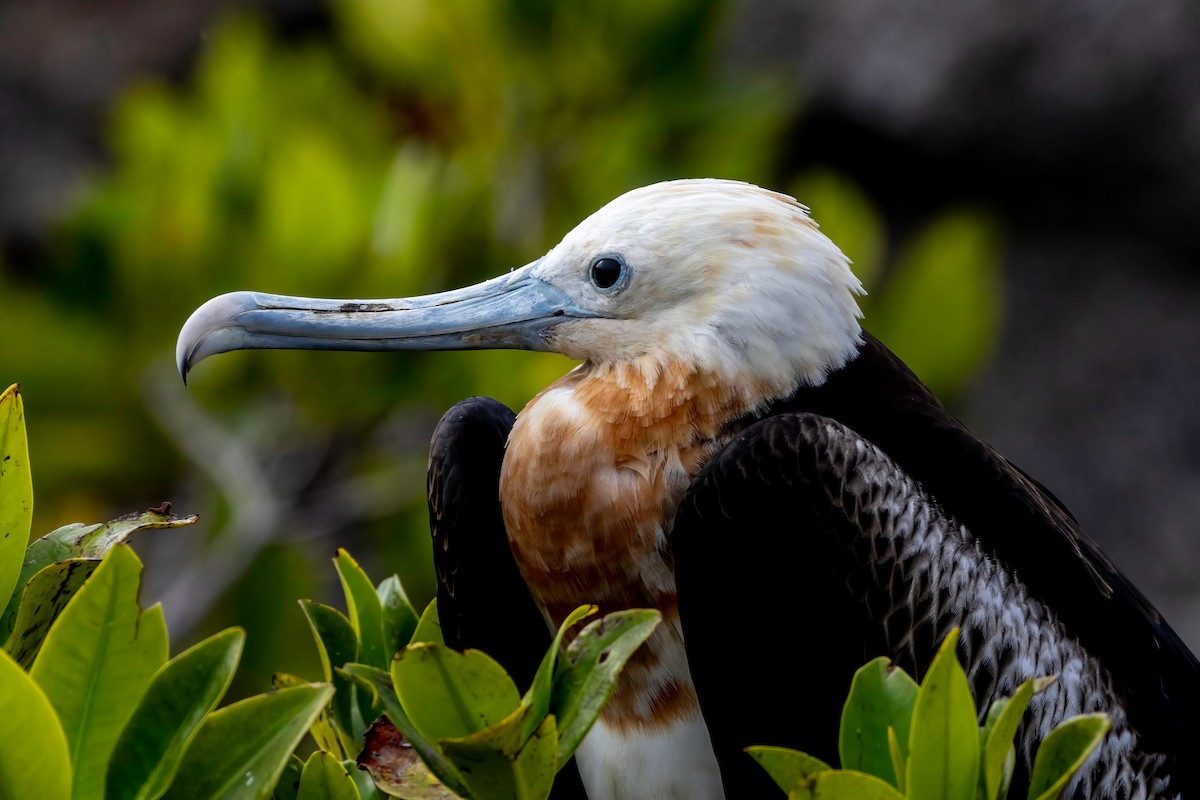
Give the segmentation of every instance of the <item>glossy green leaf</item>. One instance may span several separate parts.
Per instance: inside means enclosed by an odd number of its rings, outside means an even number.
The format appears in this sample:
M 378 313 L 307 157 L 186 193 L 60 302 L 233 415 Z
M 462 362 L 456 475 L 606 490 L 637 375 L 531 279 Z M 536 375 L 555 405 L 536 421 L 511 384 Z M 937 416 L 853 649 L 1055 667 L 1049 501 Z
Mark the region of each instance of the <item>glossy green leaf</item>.
M 302 771 L 297 800 L 360 800 L 357 786 L 347 770 L 335 756 L 325 751 L 316 751 L 310 755 Z
M 47 629 L 54 616 L 78 589 L 86 575 L 114 547 L 140 531 L 184 527 L 198 521 L 197 515 L 180 517 L 169 513 L 169 503 L 162 508 L 126 515 L 108 522 L 88 525 L 75 523 L 59 528 L 33 542 L 25 552 L 17 582 L 17 588 L 0 619 L 0 637 L 8 637 L 13 630 L 19 611 L 25 617 L 26 631 L 36 624 Z M 74 563 L 82 559 L 91 567 L 72 567 L 69 572 L 49 570 L 50 566 L 69 560 Z M 29 645 L 10 637 L 10 653 L 18 648 L 29 653 Z M 43 605 L 47 594 L 54 599 L 50 605 Z M 39 585 L 33 585 L 36 577 Z
M 444 640 L 437 608 L 436 597 L 427 605 L 420 618 L 418 625 L 411 638 L 410 643 L 417 643 L 426 642 L 444 644 Z
M 274 791 L 273 800 L 297 800 L 301 776 L 304 768 L 304 762 L 293 752 L 288 758 Z
M 359 703 L 356 687 L 336 670 L 343 666 L 356 660 L 358 644 L 353 627 L 348 619 L 334 608 L 310 601 L 300 601 L 301 605 L 315 638 L 321 662 L 324 680 L 332 682 L 335 690 L 332 706 L 333 711 L 331 723 L 339 743 L 338 750 L 347 754 L 354 753 L 366 729 L 361 707 L 364 703 Z
M 519 800 L 541 800 L 549 796 L 557 770 L 558 740 L 554 716 L 547 716 L 522 748 L 513 766 Z
M 37 684 L 6 653 L 0 652 L 0 772 L 0 796 L 9 800 L 41 800 L 45 798 L 67 798 L 71 796 L 71 765 L 66 738 L 50 702 Z
M 1067 719 L 1052 730 L 1041 743 L 1035 756 L 1028 797 L 1032 800 L 1054 800 L 1060 795 L 1070 779 L 1103 740 L 1111 725 L 1109 718 L 1102 713 L 1080 715 Z
M 995 219 L 983 213 L 965 210 L 949 212 L 936 219 L 905 249 L 894 266 L 888 283 L 876 294 L 867 323 L 873 333 L 908 364 L 918 376 L 939 395 L 953 394 L 974 373 L 991 349 L 997 335 L 1003 292 L 1000 264 L 1000 233 Z
M 157 603 L 142 612 L 139 623 L 138 640 L 144 642 L 147 649 L 155 654 L 158 661 L 158 668 L 162 667 L 165 663 L 169 654 L 169 638 L 165 618 L 165 613 L 161 603 Z
M 223 708 L 207 716 L 185 754 L 176 777 L 166 797 L 178 800 L 246 800 L 270 797 L 288 761 L 288 757 L 332 694 L 333 688 L 327 684 L 310 684 L 255 696 Z
M 774 746 L 754 746 L 746 748 L 746 752 L 765 770 L 781 789 L 787 792 L 798 787 L 801 782 L 821 772 L 830 771 L 831 767 L 821 760 L 802 752 L 787 748 Z
M 908 795 L 926 800 L 971 800 L 975 799 L 980 756 L 979 738 L 975 708 L 968 683 L 955 651 L 959 632 L 955 628 L 943 643 L 921 684 L 913 711 L 905 785 Z
M 460 796 L 470 797 L 471 793 L 453 765 L 430 740 L 421 734 L 402 706 L 393 686 L 391 676 L 381 670 L 362 664 L 349 664 L 342 668 L 342 672 L 372 693 L 383 706 L 387 716 L 432 773 L 447 787 Z
M 522 704 L 530 706 L 531 712 L 527 719 L 526 728 L 523 732 L 524 737 L 530 736 L 549 711 L 558 656 L 567 631 L 582 620 L 598 612 L 598 606 L 586 605 L 577 608 L 564 619 L 536 672 L 529 689 L 522 699 Z
M 342 740 L 330 717 L 330 709 L 326 706 L 318 715 L 311 724 L 308 732 L 316 744 L 318 749 L 322 749 L 334 752 L 342 748 Z M 277 690 L 309 685 L 309 681 L 298 676 L 286 673 L 278 672 L 272 674 L 271 681 L 272 687 Z M 334 699 L 336 703 L 336 688 Z
M 986 737 L 983 741 L 983 756 L 982 767 L 983 787 L 989 800 L 997 797 L 1003 779 L 1005 763 L 1013 746 L 1013 741 L 1022 717 L 1034 694 L 1034 679 L 1030 678 L 1019 685 L 1011 698 L 1000 698 L 993 702 L 984 725 Z
M 354 559 L 343 549 L 339 549 L 334 562 L 338 572 L 346 599 L 350 619 L 359 643 L 358 661 L 385 670 L 388 666 L 393 653 L 386 652 L 383 635 L 383 611 L 380 599 L 373 584 Z
M 880 657 L 863 666 L 855 673 L 842 714 L 839 737 L 839 754 L 843 768 L 866 772 L 899 787 L 888 742 L 888 727 L 894 728 L 903 758 L 907 758 L 910 725 L 918 691 L 917 684 L 901 669 L 893 667 L 888 658 Z
M 70 559 L 51 564 L 34 575 L 25 586 L 19 600 L 15 595 L 11 606 L 16 612 L 5 648 L 23 667 L 28 668 L 34 661 L 50 628 L 70 600 L 101 562 L 90 559 Z
M 382 612 L 382 631 L 384 651 L 389 658 L 409 643 L 412 636 L 418 625 L 418 618 L 397 576 L 393 575 L 379 584 L 377 590 Z
M 906 791 L 906 765 L 907 759 L 895 730 L 893 727 L 889 726 L 887 732 L 889 752 L 894 775 L 897 781 L 896 786 L 902 793 Z
M 476 796 L 482 798 L 541 798 L 547 796 L 557 769 L 557 738 L 553 716 L 547 716 L 522 745 L 521 734 L 525 720 L 530 714 L 529 706 L 521 706 L 503 723 L 466 737 L 442 740 L 439 745 Z
M 1010 746 L 1006 755 L 1004 764 L 1001 771 L 1001 775 L 997 793 L 992 800 L 1005 800 L 1008 796 L 1009 790 L 1015 769 L 1016 761 L 1016 753 L 1015 746 Z
M 160 606 L 143 612 L 137 607 L 142 565 L 127 545 L 113 549 L 60 615 L 47 636 L 30 672 L 53 705 L 66 735 L 72 761 L 74 797 L 101 796 L 104 790 L 108 761 L 119 736 L 155 672 L 167 661 L 166 633 Z
M 661 615 L 658 611 L 641 609 L 615 612 L 589 624 L 568 646 L 555 679 L 551 709 L 557 720 L 559 743 L 558 757 L 559 769 L 566 764 L 592 726 L 615 689 L 619 675 L 629 657 L 646 641 L 661 621 Z
M 500 723 L 518 707 L 520 700 L 516 687 L 502 667 L 489 656 L 475 649 L 460 653 L 442 645 L 420 643 L 408 647 L 397 654 L 391 669 L 393 685 L 405 712 L 425 738 L 432 741 L 463 737 Z
M 381 800 L 381 794 L 375 785 L 369 773 L 358 765 L 354 760 L 346 760 L 341 763 L 350 776 L 357 789 L 360 800 Z
M 32 522 L 33 498 L 23 406 L 18 387 L 15 383 L 0 394 L 0 603 L 7 605 L 15 589 L 19 589 L 18 580 Z
M 802 785 L 788 793 L 789 800 L 903 800 L 903 796 L 890 784 L 874 776 L 851 770 L 835 770 L 817 774 L 805 780 Z
M 213 636 L 174 657 L 155 674 L 132 717 L 122 732 L 114 751 L 116 755 L 108 765 L 106 800 L 154 800 L 166 792 L 175 774 L 186 748 L 207 714 L 215 708 L 231 682 L 244 645 L 245 632 L 233 627 Z
M 463 737 L 442 739 L 438 741 L 439 748 L 458 766 L 456 752 L 484 748 L 513 758 L 520 750 L 527 738 L 524 732 L 527 728 L 527 722 L 532 716 L 532 708 L 522 703 L 500 722 Z

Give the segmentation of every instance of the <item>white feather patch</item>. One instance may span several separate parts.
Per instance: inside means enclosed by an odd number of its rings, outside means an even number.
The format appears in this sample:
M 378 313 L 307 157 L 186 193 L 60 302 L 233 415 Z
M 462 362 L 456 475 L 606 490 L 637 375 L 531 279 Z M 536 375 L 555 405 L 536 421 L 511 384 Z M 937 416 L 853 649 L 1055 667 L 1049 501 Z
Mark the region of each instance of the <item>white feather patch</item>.
M 600 719 L 587 736 L 575 754 L 589 800 L 724 800 L 721 779 L 707 729 L 700 715 L 694 715 L 671 726 L 650 731 L 617 731 L 607 727 Z

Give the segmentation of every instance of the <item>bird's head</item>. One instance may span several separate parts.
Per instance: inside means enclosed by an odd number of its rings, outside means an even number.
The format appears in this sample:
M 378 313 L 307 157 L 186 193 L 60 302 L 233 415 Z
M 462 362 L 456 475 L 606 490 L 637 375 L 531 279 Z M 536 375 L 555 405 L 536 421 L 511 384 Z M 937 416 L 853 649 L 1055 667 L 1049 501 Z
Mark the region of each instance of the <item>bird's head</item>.
M 177 349 L 178 366 L 183 376 L 204 357 L 233 350 L 263 348 L 367 350 L 514 348 L 547 351 L 596 362 L 676 363 L 729 380 L 751 380 L 785 391 L 802 382 L 817 384 L 854 355 L 861 337 L 856 296 L 863 291 L 840 250 L 818 230 L 802 206 L 790 197 L 736 181 L 683 180 L 656 184 L 626 193 L 587 218 L 546 255 L 531 264 L 481 284 L 435 295 L 391 300 L 326 300 L 244 292 L 222 295 L 203 304 L 182 327 Z

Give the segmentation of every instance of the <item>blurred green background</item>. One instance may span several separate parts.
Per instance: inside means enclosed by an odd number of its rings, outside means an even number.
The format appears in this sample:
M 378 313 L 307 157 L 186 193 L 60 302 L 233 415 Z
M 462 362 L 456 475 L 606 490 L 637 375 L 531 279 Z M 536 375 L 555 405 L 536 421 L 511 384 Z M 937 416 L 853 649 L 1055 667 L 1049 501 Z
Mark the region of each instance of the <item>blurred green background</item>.
M 177 648 L 232 623 L 250 630 L 239 691 L 260 690 L 274 669 L 313 675 L 318 665 L 296 597 L 333 597 L 336 577 L 328 561 L 337 546 L 348 547 L 376 579 L 397 571 L 418 605 L 433 594 L 423 483 L 429 433 L 442 411 L 464 396 L 487 393 L 516 408 L 572 365 L 562 357 L 512 352 L 415 354 L 238 353 L 211 359 L 196 370 L 186 391 L 174 372 L 173 347 L 180 326 L 193 309 L 214 294 L 239 289 L 328 297 L 404 296 L 471 283 L 538 258 L 584 216 L 626 190 L 663 179 L 706 176 L 742 179 L 794 193 L 853 261 L 868 288 L 868 325 L 954 406 L 991 353 L 1002 325 L 1004 227 L 985 201 L 937 203 L 897 231 L 885 221 L 877 198 L 840 167 L 789 150 L 809 111 L 790 79 L 776 68 L 730 65 L 719 45 L 732 17 L 728 4 L 711 0 L 617 0 L 588 4 L 532 0 L 335 0 L 320 24 L 282 33 L 265 14 L 230 8 L 204 29 L 197 51 L 176 75 L 144 75 L 121 89 L 104 115 L 105 166 L 77 183 L 51 230 L 36 269 L 0 268 L 1 383 L 20 382 L 27 403 L 38 534 L 72 521 L 98 521 L 171 498 L 177 510 L 202 514 L 198 528 L 142 537 L 137 547 L 148 558 L 146 600 L 163 598 Z

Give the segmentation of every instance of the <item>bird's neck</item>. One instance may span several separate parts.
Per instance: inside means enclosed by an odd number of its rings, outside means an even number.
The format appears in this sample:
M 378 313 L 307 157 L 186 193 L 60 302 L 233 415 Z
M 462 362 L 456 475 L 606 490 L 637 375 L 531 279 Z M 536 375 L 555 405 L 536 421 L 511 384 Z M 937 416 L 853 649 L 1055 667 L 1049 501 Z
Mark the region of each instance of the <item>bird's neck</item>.
M 580 604 L 596 603 L 603 613 L 629 608 L 656 607 L 664 614 L 664 625 L 629 665 L 606 718 L 636 719 L 641 724 L 695 712 L 696 707 L 679 632 L 674 577 L 666 536 L 678 505 L 692 478 L 731 432 L 727 426 L 760 402 L 762 387 L 720 379 L 676 364 L 631 363 L 583 365 L 543 391 L 519 414 L 509 439 L 501 474 L 504 519 L 516 561 L 549 623 L 554 627 Z

